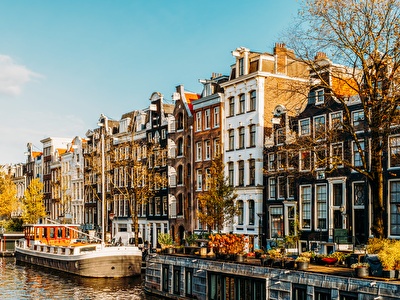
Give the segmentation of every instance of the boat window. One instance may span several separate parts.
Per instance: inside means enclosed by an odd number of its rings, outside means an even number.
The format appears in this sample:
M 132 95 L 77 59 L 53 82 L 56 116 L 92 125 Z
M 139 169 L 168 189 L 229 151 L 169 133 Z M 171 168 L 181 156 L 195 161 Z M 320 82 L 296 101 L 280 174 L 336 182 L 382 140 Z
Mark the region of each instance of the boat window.
M 51 227 L 50 230 L 50 238 L 54 238 L 55 236 L 55 228 Z
M 82 247 L 80 250 L 80 253 L 85 252 L 95 251 L 96 250 L 96 246 L 90 246 L 86 247 Z
M 62 228 L 58 228 L 57 236 L 58 238 L 62 238 Z

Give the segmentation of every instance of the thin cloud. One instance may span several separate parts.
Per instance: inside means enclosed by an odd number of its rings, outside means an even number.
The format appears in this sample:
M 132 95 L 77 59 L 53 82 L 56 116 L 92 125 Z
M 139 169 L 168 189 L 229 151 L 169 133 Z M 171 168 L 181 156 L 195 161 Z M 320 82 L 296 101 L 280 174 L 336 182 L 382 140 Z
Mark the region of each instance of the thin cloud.
M 10 95 L 13 96 L 17 96 L 21 94 L 24 85 L 36 78 L 42 77 L 41 75 L 34 72 L 22 65 L 18 65 L 10 56 L 0 54 L 0 94 Z

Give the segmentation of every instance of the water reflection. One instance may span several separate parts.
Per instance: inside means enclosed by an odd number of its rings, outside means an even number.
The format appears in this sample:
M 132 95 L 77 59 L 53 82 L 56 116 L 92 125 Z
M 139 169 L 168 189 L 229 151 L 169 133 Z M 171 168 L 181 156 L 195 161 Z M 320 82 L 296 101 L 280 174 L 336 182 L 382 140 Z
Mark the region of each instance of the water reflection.
M 116 279 L 112 278 L 85 278 L 40 268 L 36 266 L 26 265 L 15 265 L 15 258 L 0 258 L 0 291 L 1 299 L 92 299 L 147 299 L 142 289 L 142 281 L 141 277 L 123 278 Z

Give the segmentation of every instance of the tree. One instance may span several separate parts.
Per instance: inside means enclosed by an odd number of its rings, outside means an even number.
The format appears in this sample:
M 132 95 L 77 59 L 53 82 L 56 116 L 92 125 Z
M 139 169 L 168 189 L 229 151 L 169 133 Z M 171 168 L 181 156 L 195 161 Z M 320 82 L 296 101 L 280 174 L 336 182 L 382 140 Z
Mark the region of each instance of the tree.
M 113 153 L 121 153 L 121 150 L 129 148 L 132 156 L 128 158 L 114 157 L 113 162 L 113 176 L 109 176 L 109 182 L 111 182 L 114 188 L 114 195 L 118 195 L 122 196 L 129 201 L 129 205 L 135 236 L 135 245 L 138 245 L 139 237 L 139 210 L 142 205 L 146 205 L 149 199 L 155 196 L 159 190 L 166 187 L 167 183 L 166 172 L 160 172 L 160 167 L 165 166 L 167 161 L 167 149 L 163 149 L 158 143 L 144 143 L 134 140 L 134 134 L 131 138 L 115 146 Z
M 5 219 L 10 219 L 12 213 L 17 209 L 18 203 L 17 194 L 17 190 L 16 186 L 11 179 L 10 176 L 0 172 L 0 218 Z
M 384 195 L 384 172 L 387 167 L 383 164 L 384 153 L 388 147 L 389 135 L 393 133 L 392 124 L 399 124 L 400 80 L 399 64 L 400 60 L 400 0 L 305 0 L 299 16 L 299 21 L 290 32 L 290 43 L 296 54 L 308 64 L 312 74 L 316 76 L 313 80 L 322 88 L 329 90 L 333 98 L 343 106 L 343 129 L 348 132 L 348 136 L 354 144 L 360 156 L 361 165 L 356 165 L 350 160 L 345 158 L 337 163 L 342 164 L 363 175 L 367 179 L 370 189 L 373 213 L 372 232 L 375 237 L 382 237 L 386 236 L 384 221 L 385 210 Z M 358 96 L 364 115 L 364 130 L 367 134 L 360 135 L 349 122 L 352 118 L 348 105 L 349 96 Z M 324 75 L 323 66 L 315 62 L 313 55 L 326 53 L 334 62 L 348 67 L 335 67 L 332 63 L 329 67 L 333 70 L 328 80 Z M 337 89 L 331 89 L 333 81 L 341 87 Z
M 221 154 L 213 160 L 210 170 L 210 174 L 206 180 L 206 185 L 208 189 L 198 196 L 200 210 L 198 212 L 199 222 L 204 223 L 208 226 L 209 231 L 216 227 L 219 233 L 223 226 L 228 222 L 232 222 L 234 217 L 238 212 L 235 201 L 238 196 L 235 192 L 233 187 L 229 185 L 228 178 L 225 177 L 224 170 L 224 165 Z
M 46 212 L 45 207 L 43 201 L 43 183 L 37 178 L 32 180 L 30 184 L 26 190 L 24 194 L 23 207 L 22 218 L 24 222 L 28 224 L 37 223 L 39 219 L 46 216 Z

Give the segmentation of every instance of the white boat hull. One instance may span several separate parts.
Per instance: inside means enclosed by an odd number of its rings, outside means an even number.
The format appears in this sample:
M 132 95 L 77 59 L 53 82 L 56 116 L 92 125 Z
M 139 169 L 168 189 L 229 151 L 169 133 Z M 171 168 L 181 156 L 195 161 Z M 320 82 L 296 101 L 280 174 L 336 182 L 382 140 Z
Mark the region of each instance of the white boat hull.
M 28 248 L 23 245 L 16 245 L 15 252 L 16 261 L 26 263 L 32 264 L 81 276 L 88 277 L 125 277 L 139 275 L 141 274 L 142 253 L 137 247 L 130 247 L 126 246 L 116 247 L 103 247 L 100 245 L 93 245 L 89 244 L 85 247 L 76 247 L 72 248 L 53 246 L 42 246 L 36 245 Z M 80 250 L 84 248 L 91 250 Z

